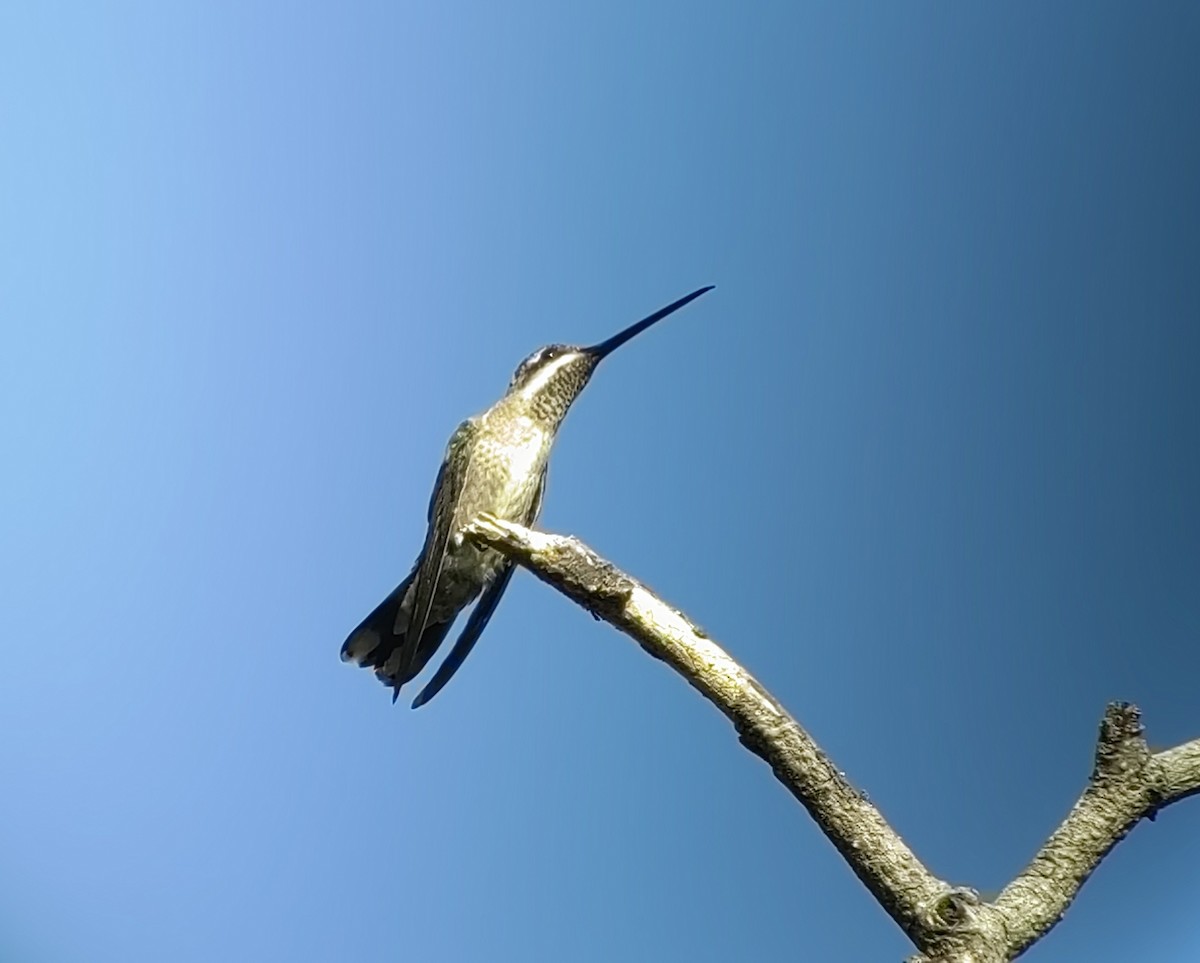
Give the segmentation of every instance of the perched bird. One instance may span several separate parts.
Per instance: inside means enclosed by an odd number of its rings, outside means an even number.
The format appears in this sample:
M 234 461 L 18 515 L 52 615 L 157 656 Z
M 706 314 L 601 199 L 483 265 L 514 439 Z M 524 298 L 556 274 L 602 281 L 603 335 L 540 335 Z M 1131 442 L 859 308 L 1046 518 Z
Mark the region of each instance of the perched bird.
M 394 702 L 402 686 L 420 673 L 440 646 L 460 612 L 483 593 L 450 654 L 412 704 L 414 709 L 429 701 L 447 683 L 472 649 L 493 613 L 513 573 L 513 563 L 495 550 L 479 547 L 463 537 L 463 528 L 483 512 L 530 527 L 540 514 L 550 451 L 560 424 L 602 360 L 632 338 L 711 289 L 711 285 L 692 292 L 595 346 L 575 347 L 558 344 L 543 347 L 522 361 L 502 398 L 488 410 L 462 423 L 451 437 L 429 504 L 427 537 L 411 573 L 351 632 L 341 649 L 342 660 L 373 668 L 378 678 L 393 689 Z

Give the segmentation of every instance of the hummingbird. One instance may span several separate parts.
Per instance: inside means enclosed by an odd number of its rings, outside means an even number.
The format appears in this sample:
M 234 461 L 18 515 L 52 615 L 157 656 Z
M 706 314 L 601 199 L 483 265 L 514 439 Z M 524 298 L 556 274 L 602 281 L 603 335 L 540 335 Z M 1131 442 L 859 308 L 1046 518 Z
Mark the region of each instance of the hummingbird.
M 602 360 L 637 335 L 713 288 L 709 285 L 688 294 L 598 344 L 586 348 L 553 343 L 534 352 L 519 364 L 503 397 L 484 412 L 461 423 L 449 441 L 428 508 L 426 538 L 412 571 L 349 635 L 341 648 L 341 660 L 374 669 L 377 678 L 392 689 L 395 703 L 402 686 L 417 676 L 436 653 L 461 611 L 481 596 L 454 647 L 411 706 L 416 709 L 434 697 L 450 680 L 478 640 L 512 577 L 515 565 L 497 550 L 479 547 L 464 537 L 464 528 L 483 512 L 528 527 L 536 521 L 542 507 L 550 450 L 564 418 Z

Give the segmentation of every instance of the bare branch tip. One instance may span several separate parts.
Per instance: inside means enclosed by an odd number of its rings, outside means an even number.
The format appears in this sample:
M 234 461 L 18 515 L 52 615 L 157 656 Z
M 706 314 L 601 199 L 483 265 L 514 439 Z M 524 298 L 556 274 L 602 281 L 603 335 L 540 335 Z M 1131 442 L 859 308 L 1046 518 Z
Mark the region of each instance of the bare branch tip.
M 1150 757 L 1149 749 L 1145 740 L 1140 710 L 1136 705 L 1126 702 L 1113 702 L 1108 705 L 1100 725 L 1096 753 L 1093 779 L 1112 778 L 1143 768 Z
M 498 542 L 507 542 L 516 538 L 516 534 L 509 523 L 503 521 L 490 513 L 482 512 L 465 526 L 464 533 L 467 537 L 481 541 L 487 544 Z

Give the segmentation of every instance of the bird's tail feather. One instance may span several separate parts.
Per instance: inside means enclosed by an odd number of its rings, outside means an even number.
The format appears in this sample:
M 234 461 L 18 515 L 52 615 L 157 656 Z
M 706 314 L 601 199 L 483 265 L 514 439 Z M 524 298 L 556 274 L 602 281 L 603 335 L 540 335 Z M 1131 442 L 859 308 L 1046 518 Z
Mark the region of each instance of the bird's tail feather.
M 407 620 L 398 618 L 400 611 L 413 579 L 415 571 L 395 588 L 348 636 L 341 649 L 341 660 L 374 669 L 378 678 L 398 694 L 400 687 L 416 676 L 424 667 L 445 638 L 453 621 L 429 623 L 425 628 L 410 664 L 405 671 L 401 657 L 406 651 L 407 632 L 402 629 L 397 631 L 398 623 L 404 624 Z

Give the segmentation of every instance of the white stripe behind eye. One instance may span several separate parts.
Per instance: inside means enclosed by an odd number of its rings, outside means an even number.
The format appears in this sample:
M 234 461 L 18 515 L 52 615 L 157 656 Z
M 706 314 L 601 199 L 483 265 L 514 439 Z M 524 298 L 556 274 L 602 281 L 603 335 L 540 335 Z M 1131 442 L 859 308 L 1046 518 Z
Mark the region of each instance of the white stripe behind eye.
M 579 352 L 567 351 L 546 365 L 534 375 L 532 379 L 521 389 L 521 397 L 526 400 L 530 399 L 543 389 L 550 379 L 569 362 L 579 357 Z

